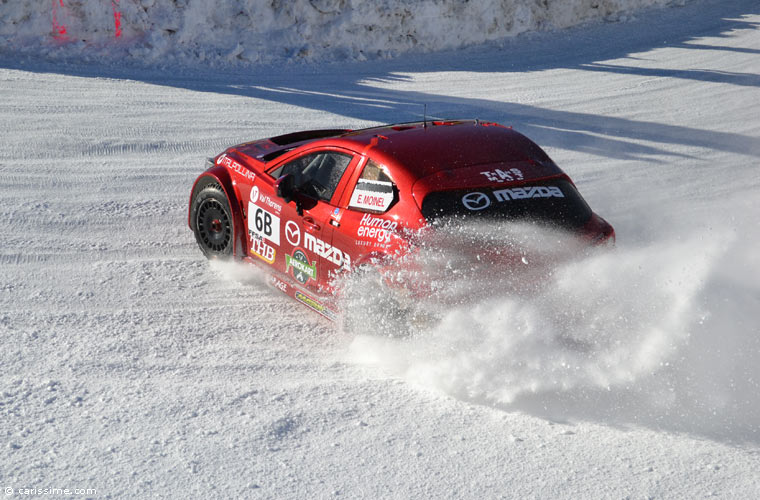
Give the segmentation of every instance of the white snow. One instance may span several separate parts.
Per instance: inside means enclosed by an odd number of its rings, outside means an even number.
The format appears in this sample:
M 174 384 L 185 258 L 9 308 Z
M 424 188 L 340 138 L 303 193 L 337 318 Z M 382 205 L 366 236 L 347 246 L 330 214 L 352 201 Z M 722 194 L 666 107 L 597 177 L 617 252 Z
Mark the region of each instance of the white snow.
M 311 0 L 277 1 L 229 0 L 222 2 L 191 0 L 58 0 L 31 2 L 4 0 L 0 3 L 0 49 L 56 59 L 94 58 L 120 64 L 126 61 L 155 65 L 204 63 L 219 66 L 243 66 L 260 63 L 277 63 L 297 61 L 360 60 L 385 58 L 408 52 L 428 52 L 496 41 L 529 31 L 564 28 L 593 20 L 619 21 L 627 19 L 633 12 L 647 7 L 684 4 L 687 0 L 568 0 L 548 2 L 539 0 L 481 0 L 477 1 L 443 0 L 415 2 L 407 0 Z
M 368 62 L 339 62 L 324 52 L 322 65 L 204 70 L 181 66 L 183 50 L 166 43 L 167 62 L 170 71 L 116 65 L 108 45 L 53 49 L 8 38 L 6 13 L 19 11 L 15 2 L 1 2 L 5 47 L 0 56 L 0 218 L 5 223 L 0 263 L 0 488 L 95 488 L 81 497 L 106 498 L 760 498 L 760 238 L 757 164 L 760 157 L 760 8 L 755 0 L 696 0 L 678 8 L 639 11 L 634 19 L 522 36 L 499 44 Z M 617 249 L 566 259 L 543 290 L 523 295 L 499 288 L 499 276 L 474 282 L 452 274 L 443 291 L 464 301 L 441 312 L 434 300 L 417 304 L 440 314 L 442 319 L 404 339 L 370 336 L 377 318 L 367 314 L 363 333 L 347 333 L 265 286 L 257 270 L 247 266 L 206 262 L 185 222 L 189 190 L 207 158 L 231 144 L 299 129 L 363 126 L 418 118 L 424 103 L 432 116 L 477 117 L 510 125 L 537 141 L 570 175 L 592 207 L 616 227 Z M 353 311 L 375 298 L 371 288 L 354 296 Z M 74 52 L 58 62 L 57 50 Z M 39 2 L 42 17 L 52 3 Z M 431 261 L 442 255 L 429 247 Z M 159 0 L 144 6 L 167 7 Z

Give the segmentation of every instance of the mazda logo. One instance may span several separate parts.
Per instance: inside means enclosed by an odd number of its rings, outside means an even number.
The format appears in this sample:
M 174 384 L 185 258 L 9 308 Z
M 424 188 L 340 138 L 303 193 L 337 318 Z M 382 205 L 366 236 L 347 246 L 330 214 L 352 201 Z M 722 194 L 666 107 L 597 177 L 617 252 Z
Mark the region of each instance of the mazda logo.
M 291 220 L 287 222 L 285 228 L 285 232 L 286 238 L 291 245 L 296 246 L 300 245 L 301 236 L 300 229 L 297 224 L 297 223 Z
M 465 207 L 469 210 L 473 211 L 477 211 L 482 210 L 490 206 L 491 202 L 489 198 L 485 193 L 479 192 L 473 192 L 467 194 L 462 197 L 462 202 Z

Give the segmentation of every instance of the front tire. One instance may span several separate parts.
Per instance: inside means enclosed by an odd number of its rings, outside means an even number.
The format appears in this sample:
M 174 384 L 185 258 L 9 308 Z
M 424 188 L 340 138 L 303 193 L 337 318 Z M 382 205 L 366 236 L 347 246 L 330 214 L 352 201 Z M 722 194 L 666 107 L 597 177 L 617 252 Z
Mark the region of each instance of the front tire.
M 193 199 L 192 216 L 191 220 L 193 229 L 198 245 L 207 258 L 225 258 L 231 256 L 233 251 L 233 221 L 229 203 L 225 194 L 218 184 L 214 183 L 208 185 L 199 191 Z

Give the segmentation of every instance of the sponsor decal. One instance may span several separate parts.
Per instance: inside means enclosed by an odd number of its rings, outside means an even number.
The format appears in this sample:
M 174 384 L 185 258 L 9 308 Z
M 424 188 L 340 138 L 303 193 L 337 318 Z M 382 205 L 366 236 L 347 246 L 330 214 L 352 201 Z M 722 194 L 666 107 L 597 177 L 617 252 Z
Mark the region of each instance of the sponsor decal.
M 291 220 L 286 223 L 285 228 L 285 235 L 287 240 L 290 245 L 295 246 L 299 246 L 301 239 L 301 234 L 300 229 L 297 223 Z
M 512 200 L 535 198 L 552 198 L 550 197 L 564 198 L 564 195 L 559 187 L 555 186 L 526 186 L 517 188 L 494 190 L 492 193 L 497 202 L 504 202 Z M 475 211 L 479 211 L 489 207 L 491 204 L 491 200 L 486 193 L 478 192 L 473 192 L 467 194 L 462 197 L 462 203 L 468 210 Z
M 266 243 L 256 234 L 251 231 L 249 231 L 252 240 L 251 243 L 251 253 L 269 264 L 273 264 L 276 256 L 276 249 Z
M 216 165 L 221 165 L 231 169 L 236 172 L 240 175 L 251 181 L 255 180 L 255 173 L 251 171 L 230 157 L 226 153 L 219 156 L 216 161 Z
M 520 169 L 514 168 L 506 170 L 497 169 L 488 171 L 483 171 L 479 173 L 484 176 L 491 182 L 497 182 L 499 183 L 511 181 L 517 181 L 525 179 L 523 173 Z
M 350 269 L 350 256 L 346 253 L 311 234 L 307 232 L 303 232 L 303 245 L 307 251 L 314 252 L 320 257 L 332 263 L 337 266 L 341 266 L 347 269 Z M 286 223 L 285 228 L 285 235 L 287 242 L 293 246 L 301 246 L 301 232 L 297 223 L 291 220 Z
M 253 233 L 260 239 L 266 239 L 279 246 L 280 244 L 280 218 L 262 207 L 249 202 L 248 211 L 248 225 L 249 233 Z
M 273 200 L 269 195 L 260 192 L 259 199 L 259 204 L 267 207 L 271 209 L 279 215 L 282 209 L 282 205 Z
M 558 186 L 526 186 L 526 187 L 498 190 L 492 192 L 498 202 L 502 202 L 511 200 L 533 198 L 543 198 L 556 197 L 563 198 L 564 195 Z
M 377 211 L 386 211 L 393 201 L 394 197 L 393 183 L 385 181 L 372 181 L 363 179 L 359 179 L 350 201 L 349 207 Z
M 342 212 L 340 208 L 335 208 L 332 214 L 331 215 L 330 224 L 336 227 L 340 227 L 340 221 L 342 217 Z
M 271 285 L 284 293 L 288 293 L 288 284 L 274 276 L 270 276 L 269 281 Z
M 250 203 L 258 203 L 263 206 L 267 207 L 271 209 L 279 215 L 282 209 L 282 205 L 273 200 L 270 196 L 266 194 L 261 192 L 257 186 L 253 186 L 250 196 Z
M 466 194 L 462 198 L 462 204 L 469 210 L 473 211 L 477 211 L 482 210 L 490 206 L 491 202 L 489 197 L 485 193 L 479 192 L 474 192 Z
M 330 319 L 335 319 L 335 313 L 319 302 L 311 297 L 297 290 L 294 296 L 296 299 L 308 307 L 317 312 L 324 315 Z
M 365 214 L 360 221 L 360 224 L 357 230 L 357 237 L 374 239 L 381 244 L 388 244 L 390 241 L 390 234 L 397 229 L 398 225 L 397 221 L 375 217 L 369 214 Z
M 337 266 L 341 266 L 347 269 L 350 269 L 350 256 L 339 249 L 325 242 L 309 233 L 305 232 L 304 235 L 304 247 L 309 251 L 313 252 Z
M 316 280 L 317 273 L 315 261 L 310 264 L 307 256 L 301 249 L 296 249 L 292 256 L 286 254 L 286 274 L 291 267 L 293 268 L 293 276 L 300 284 L 306 284 L 310 278 Z

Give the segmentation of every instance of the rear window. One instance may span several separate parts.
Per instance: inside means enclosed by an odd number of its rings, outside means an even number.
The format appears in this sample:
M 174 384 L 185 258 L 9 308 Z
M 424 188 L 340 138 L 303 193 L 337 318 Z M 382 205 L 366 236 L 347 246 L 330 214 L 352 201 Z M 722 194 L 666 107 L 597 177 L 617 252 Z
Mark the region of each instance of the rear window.
M 422 213 L 429 222 L 448 217 L 477 217 L 483 219 L 495 219 L 536 222 L 568 229 L 574 229 L 583 226 L 591 217 L 592 211 L 572 184 L 565 179 L 552 179 L 552 180 L 525 184 L 518 187 L 476 188 L 472 189 L 436 192 L 431 193 L 423 200 Z

